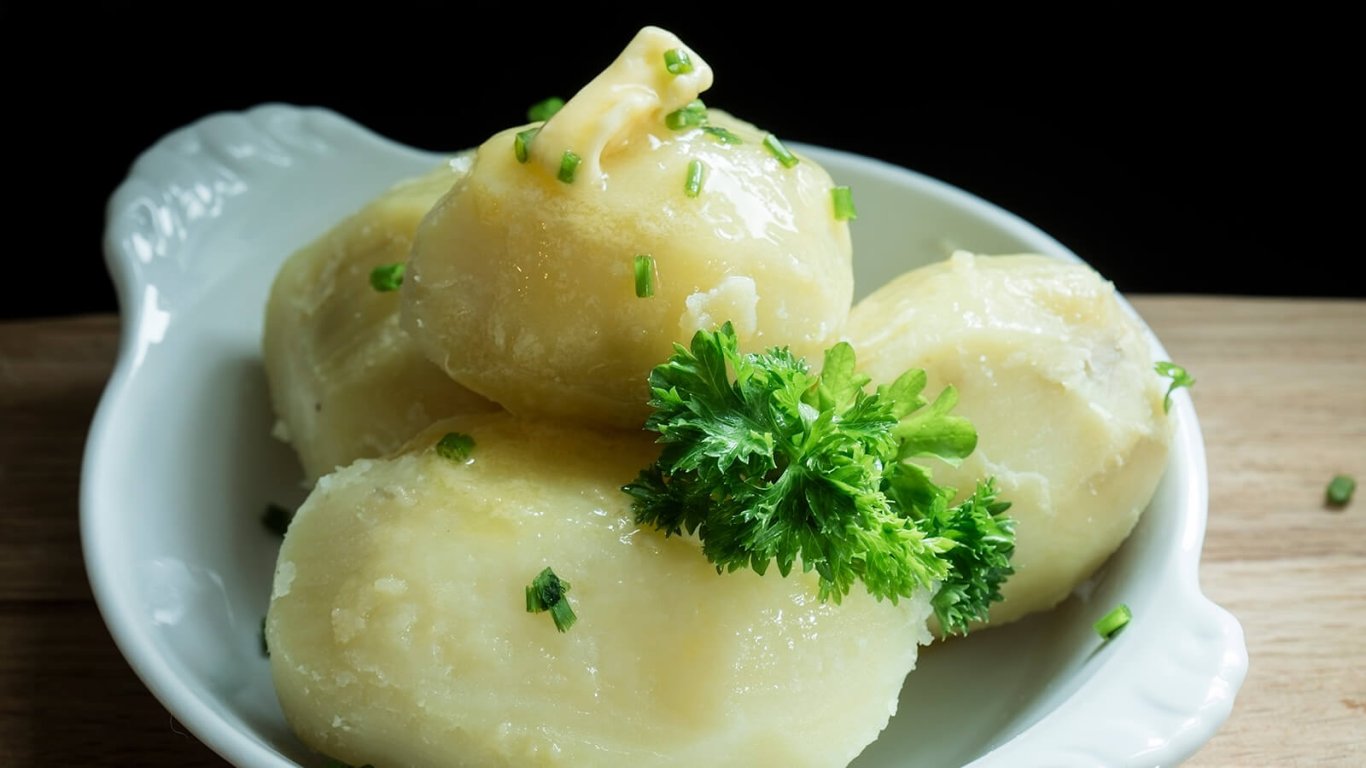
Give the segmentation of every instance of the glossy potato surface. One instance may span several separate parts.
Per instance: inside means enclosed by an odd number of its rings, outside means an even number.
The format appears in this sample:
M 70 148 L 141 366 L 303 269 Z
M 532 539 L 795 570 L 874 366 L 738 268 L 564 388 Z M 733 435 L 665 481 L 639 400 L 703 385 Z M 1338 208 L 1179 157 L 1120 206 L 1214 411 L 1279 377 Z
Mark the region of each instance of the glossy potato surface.
M 639 427 L 647 414 L 648 372 L 697 331 L 731 321 L 747 349 L 786 346 L 815 360 L 840 337 L 852 301 L 851 245 L 847 223 L 834 218 L 831 176 L 808 157 L 787 168 L 765 144 L 766 132 L 712 108 L 704 126 L 671 129 L 666 117 L 710 85 L 710 70 L 694 55 L 694 73 L 676 77 L 664 72 L 664 51 L 683 45 L 669 33 L 647 27 L 615 62 L 542 126 L 520 126 L 495 135 L 480 147 L 472 170 L 423 222 L 415 242 L 404 306 L 404 321 L 429 358 L 461 383 L 517 413 L 550 415 L 586 423 Z M 653 259 L 654 295 L 638 297 L 633 262 L 639 254 Z M 559 167 L 566 151 L 583 159 L 568 181 Z M 701 173 L 697 195 L 690 196 L 685 185 L 694 162 Z M 523 160 L 514 149 L 519 133 L 531 146 Z
M 420 436 L 409 452 L 389 460 L 363 460 L 322 479 L 299 512 L 280 551 L 267 627 L 272 671 L 286 717 L 305 743 L 348 764 L 423 766 L 674 766 L 731 765 L 844 766 L 874 739 L 895 709 L 901 685 L 926 635 L 927 599 L 885 603 L 856 591 L 838 605 L 817 603 L 815 578 L 743 571 L 719 576 L 692 541 L 637 528 L 621 488 L 656 450 L 646 437 L 551 426 L 497 414 L 443 422 Z M 526 611 L 524 588 L 547 565 L 572 586 L 567 595 L 579 620 L 565 633 L 557 632 L 549 614 Z M 443 459 L 429 446 L 452 429 L 472 436 L 476 445 L 468 462 Z

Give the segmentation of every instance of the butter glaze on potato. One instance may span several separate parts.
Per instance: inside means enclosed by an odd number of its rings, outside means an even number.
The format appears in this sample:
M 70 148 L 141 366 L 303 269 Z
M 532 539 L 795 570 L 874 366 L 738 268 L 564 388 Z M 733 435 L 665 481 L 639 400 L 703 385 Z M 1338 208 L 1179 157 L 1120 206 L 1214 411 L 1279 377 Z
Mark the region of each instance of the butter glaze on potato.
M 657 450 L 645 436 L 546 425 L 497 414 L 444 422 L 423 433 L 407 453 L 389 460 L 362 460 L 321 480 L 292 523 L 279 557 L 267 627 L 272 672 L 285 714 L 297 734 L 313 748 L 349 763 L 385 766 L 678 766 L 723 765 L 844 766 L 877 736 L 895 710 L 903 678 L 914 666 L 918 644 L 928 641 L 926 596 L 892 605 L 856 590 L 839 606 L 817 602 L 815 576 L 714 572 L 693 541 L 637 528 L 621 487 Z M 579 621 L 559 634 L 548 614 L 527 613 L 523 590 L 546 565 L 572 585 L 568 595 Z M 476 447 L 467 463 L 442 459 L 429 446 L 452 429 L 474 436 Z
M 697 331 L 732 321 L 746 349 L 786 346 L 815 361 L 840 337 L 852 300 L 851 245 L 847 223 L 834 219 L 830 175 L 809 157 L 787 169 L 762 145 L 765 133 L 718 110 L 709 110 L 711 127 L 725 127 L 743 142 L 729 145 L 698 127 L 675 131 L 665 125 L 665 115 L 686 105 L 711 83 L 711 69 L 693 52 L 694 73 L 676 78 L 664 70 L 663 52 L 684 45 L 670 33 L 647 27 L 609 68 L 570 100 L 535 136 L 525 164 L 514 155 L 514 137 L 528 125 L 498 133 L 479 148 L 471 173 L 428 216 L 417 233 L 404 295 L 404 322 L 429 358 L 456 380 L 516 413 L 548 415 L 586 423 L 639 427 L 648 413 L 648 372 Z M 652 256 L 658 270 L 654 297 L 636 297 L 632 262 L 638 253 Z M 566 149 L 584 158 L 572 184 L 559 181 L 556 170 Z M 689 163 L 695 159 L 704 166 L 701 192 L 694 199 L 684 192 Z

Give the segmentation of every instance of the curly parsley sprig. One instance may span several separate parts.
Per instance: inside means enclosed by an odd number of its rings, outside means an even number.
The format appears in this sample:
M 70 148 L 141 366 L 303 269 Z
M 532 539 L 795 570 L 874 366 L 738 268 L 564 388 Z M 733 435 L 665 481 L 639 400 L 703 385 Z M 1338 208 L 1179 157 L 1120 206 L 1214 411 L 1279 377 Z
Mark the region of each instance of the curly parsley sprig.
M 991 481 L 982 483 L 968 500 L 950 507 L 955 489 L 934 484 L 929 469 L 911 460 L 930 456 L 956 463 L 976 448 L 976 431 L 966 419 L 949 414 L 957 395 L 950 386 L 931 403 L 922 396 L 927 376 L 915 369 L 870 394 L 867 377 L 856 372 L 854 348 L 843 342 L 828 350 L 819 376 L 784 347 L 743 355 L 730 322 L 713 332 L 698 331 L 688 348 L 676 344 L 674 355 L 650 373 L 653 411 L 645 427 L 660 434 L 661 456 L 627 486 L 638 522 L 655 526 L 669 535 L 698 534 L 704 553 L 720 572 L 750 567 L 762 575 L 774 562 L 784 577 L 796 566 L 819 574 L 819 598 L 840 601 L 858 580 L 878 599 L 896 600 L 937 584 L 933 605 L 944 632 L 966 633 L 969 621 L 985 618 L 989 602 L 1000 599 L 999 584 L 1012 572 L 1008 561 L 1014 545 L 1013 527 Z

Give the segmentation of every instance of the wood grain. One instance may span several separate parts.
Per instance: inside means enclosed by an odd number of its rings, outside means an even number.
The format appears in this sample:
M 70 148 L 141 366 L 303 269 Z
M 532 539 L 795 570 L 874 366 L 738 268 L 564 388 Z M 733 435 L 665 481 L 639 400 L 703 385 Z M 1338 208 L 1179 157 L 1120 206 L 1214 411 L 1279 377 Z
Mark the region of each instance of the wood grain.
M 1235 614 L 1244 627 L 1249 655 L 1248 675 L 1227 725 L 1187 764 L 1194 766 L 1366 766 L 1366 491 L 1344 510 L 1329 509 L 1324 502 L 1324 488 L 1334 473 L 1346 473 L 1366 481 L 1366 302 L 1152 296 L 1132 300 L 1174 359 L 1188 365 L 1199 380 L 1191 392 L 1205 439 L 1210 479 L 1210 512 L 1201 570 L 1202 587 L 1209 597 Z
M 1206 594 L 1238 616 L 1246 632 L 1250 661 L 1248 677 L 1226 726 L 1188 763 L 1193 766 L 1366 766 L 1366 492 L 1344 510 L 1326 508 L 1322 490 L 1333 473 L 1345 472 L 1366 480 L 1366 302 L 1137 295 L 1130 300 L 1162 339 L 1172 359 L 1189 367 L 1199 380 L 1192 393 L 1209 453 L 1211 507 L 1201 575 Z M 180 728 L 128 669 L 98 617 L 82 567 L 77 520 L 79 469 L 86 431 L 115 356 L 118 320 L 101 316 L 0 323 L 0 764 L 8 766 L 220 766 L 224 763 Z

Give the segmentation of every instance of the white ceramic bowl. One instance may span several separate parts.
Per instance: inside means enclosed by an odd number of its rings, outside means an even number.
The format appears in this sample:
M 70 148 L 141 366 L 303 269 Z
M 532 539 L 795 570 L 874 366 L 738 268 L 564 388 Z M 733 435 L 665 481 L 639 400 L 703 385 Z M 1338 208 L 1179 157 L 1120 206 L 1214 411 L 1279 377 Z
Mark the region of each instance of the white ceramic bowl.
M 285 257 L 397 180 L 426 171 L 437 156 L 394 144 L 329 111 L 270 104 L 244 113 L 217 114 L 167 136 L 139 158 L 109 204 L 105 249 L 124 312 L 120 356 L 89 435 L 82 482 L 81 525 L 87 567 L 98 604 L 120 650 L 157 698 L 202 741 L 237 766 L 275 767 L 322 764 L 291 734 L 277 704 L 257 631 L 267 606 L 278 541 L 258 521 L 265 504 L 301 502 L 300 471 L 289 449 L 275 440 L 260 351 L 263 310 L 272 277 Z M 1168 766 L 1192 754 L 1226 719 L 1247 665 L 1239 623 L 1200 594 L 1196 577 L 1207 508 L 1205 457 L 1195 412 L 1185 394 L 1177 394 L 1173 411 L 1177 427 L 1166 476 L 1135 532 L 1101 572 L 1057 610 L 925 651 L 903 690 L 900 713 L 855 766 Z M 1034 251 L 1076 260 L 1062 245 L 1017 217 L 948 185 L 885 163 L 816 147 L 801 147 L 857 193 L 860 216 L 854 225 L 856 282 L 860 296 L 907 269 L 943 258 L 956 247 L 986 253 Z M 1130 604 L 1137 619 L 1109 643 L 1101 643 L 1090 626 L 1097 616 L 1118 602 Z

